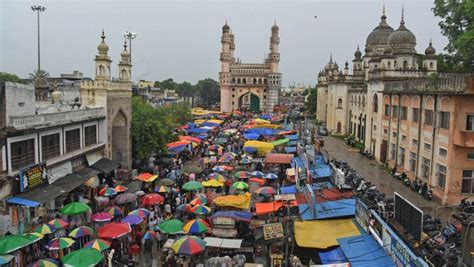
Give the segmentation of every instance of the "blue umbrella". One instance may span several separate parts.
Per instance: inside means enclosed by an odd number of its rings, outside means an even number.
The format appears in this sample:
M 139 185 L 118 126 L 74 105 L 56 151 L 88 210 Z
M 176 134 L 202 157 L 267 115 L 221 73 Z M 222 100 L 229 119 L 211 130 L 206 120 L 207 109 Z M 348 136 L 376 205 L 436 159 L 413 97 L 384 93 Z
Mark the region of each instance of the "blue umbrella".
M 253 153 L 257 151 L 257 150 L 256 148 L 251 146 L 246 146 L 248 147 L 244 147 L 243 150 L 246 152 Z
M 264 177 L 264 173 L 259 171 L 255 171 L 251 173 L 253 176 L 260 178 Z
M 211 169 L 215 172 L 223 172 L 226 170 L 222 167 L 220 166 L 216 166 Z
M 124 223 L 129 223 L 131 225 L 135 225 L 140 224 L 143 220 L 143 218 L 137 215 L 129 215 L 125 217 L 120 221 Z
M 278 175 L 273 173 L 267 173 L 264 177 L 264 178 L 269 179 L 277 179 L 278 177 Z

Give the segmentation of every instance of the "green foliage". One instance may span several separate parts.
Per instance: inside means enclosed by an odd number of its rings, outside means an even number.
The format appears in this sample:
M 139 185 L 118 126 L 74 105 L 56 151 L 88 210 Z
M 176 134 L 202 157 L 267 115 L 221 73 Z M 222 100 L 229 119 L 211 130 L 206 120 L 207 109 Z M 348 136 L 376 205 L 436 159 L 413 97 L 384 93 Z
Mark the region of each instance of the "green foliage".
M 0 72 L 0 81 L 19 83 L 21 83 L 25 84 L 25 81 L 19 78 L 17 75 L 8 73 L 6 72 Z
M 306 108 L 309 114 L 315 114 L 317 109 L 317 92 L 316 88 L 310 88 L 308 92 L 308 96 L 306 104 Z
M 185 82 L 178 84 L 176 84 L 176 91 L 180 97 L 190 97 L 194 96 L 194 88 L 192 84 L 188 82 L 185 81 Z
M 160 82 L 159 83 L 161 89 L 166 90 L 175 90 L 177 86 L 173 79 L 169 78 Z
M 439 25 L 443 34 L 448 38 L 448 44 L 445 48 L 449 54 L 440 55 L 439 60 L 439 69 L 442 71 L 469 72 L 474 72 L 474 1 L 466 0 L 435 0 L 433 11 L 435 15 L 441 18 Z
M 48 78 L 50 75 L 47 71 L 43 70 L 36 70 L 32 73 L 30 73 L 30 77 L 33 81 L 34 80 L 37 78 Z
M 195 91 L 202 101 L 202 102 L 205 107 L 209 107 L 219 102 L 220 100 L 220 93 L 219 86 L 218 82 L 210 78 L 209 78 L 202 80 L 198 81 L 194 88 Z

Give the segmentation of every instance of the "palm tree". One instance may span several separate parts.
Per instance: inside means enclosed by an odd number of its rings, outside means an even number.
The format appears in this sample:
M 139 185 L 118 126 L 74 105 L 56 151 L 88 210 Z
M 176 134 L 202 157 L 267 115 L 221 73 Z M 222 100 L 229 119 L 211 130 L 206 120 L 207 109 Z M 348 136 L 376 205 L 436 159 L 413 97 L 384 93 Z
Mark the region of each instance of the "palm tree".
M 36 78 L 47 78 L 49 77 L 49 73 L 47 71 L 43 70 L 36 70 L 32 73 L 30 73 L 30 77 L 32 80 L 36 80 Z

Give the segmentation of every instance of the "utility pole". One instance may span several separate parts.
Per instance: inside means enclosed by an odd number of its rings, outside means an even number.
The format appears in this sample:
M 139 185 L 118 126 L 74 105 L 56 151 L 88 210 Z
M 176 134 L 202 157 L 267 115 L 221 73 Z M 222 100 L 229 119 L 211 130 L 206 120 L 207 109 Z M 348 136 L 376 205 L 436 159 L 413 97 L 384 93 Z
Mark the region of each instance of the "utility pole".
M 34 5 L 32 6 L 31 7 L 32 11 L 37 12 L 37 50 L 38 48 L 37 54 L 38 73 L 41 69 L 40 58 L 40 13 L 45 11 L 46 9 L 46 7 L 39 5 Z
M 125 31 L 124 36 L 124 38 L 128 39 L 129 43 L 129 55 L 130 53 L 129 62 L 131 65 L 132 61 L 132 40 L 136 38 L 137 36 L 137 34 L 133 32 Z

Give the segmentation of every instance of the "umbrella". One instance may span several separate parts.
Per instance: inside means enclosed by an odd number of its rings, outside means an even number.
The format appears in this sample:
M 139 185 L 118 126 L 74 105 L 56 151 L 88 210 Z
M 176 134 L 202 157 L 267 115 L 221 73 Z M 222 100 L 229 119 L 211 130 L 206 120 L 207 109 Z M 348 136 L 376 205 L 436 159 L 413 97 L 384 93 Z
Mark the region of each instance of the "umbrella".
M 55 232 L 56 230 L 57 229 L 53 226 L 48 224 L 43 224 L 39 226 L 34 230 L 34 232 L 39 233 L 44 235 L 45 234 L 50 234 Z
M 200 183 L 196 181 L 190 181 L 186 183 L 181 187 L 185 190 L 188 191 L 198 190 L 204 187 L 203 186 L 201 183 Z
M 167 193 L 171 191 L 169 187 L 168 186 L 158 185 L 154 188 L 154 192 L 161 193 Z
M 220 146 L 215 144 L 210 146 L 209 145 L 209 149 L 212 151 L 218 150 L 218 149 L 223 147 Z
M 211 179 L 217 180 L 219 182 L 224 182 L 226 181 L 225 177 L 221 174 L 216 173 L 212 173 L 208 175 L 208 178 Z
M 99 191 L 99 195 L 104 196 L 112 196 L 117 194 L 117 192 L 114 188 L 108 187 L 107 188 L 103 188 Z
M 200 219 L 195 219 L 186 223 L 183 227 L 183 231 L 190 234 L 199 234 L 207 232 L 210 230 L 210 227 L 204 220 Z
M 253 153 L 257 151 L 257 148 L 251 146 L 247 146 L 243 148 L 243 151 L 251 153 Z
M 222 156 L 218 161 L 218 162 L 223 163 L 228 163 L 232 161 L 233 159 L 234 158 L 228 155 L 226 156 Z
M 250 173 L 246 171 L 240 171 L 234 174 L 236 175 L 233 175 L 237 178 L 242 178 L 240 179 L 248 178 L 252 176 L 251 173 Z
M 30 238 L 23 235 L 7 235 L 0 238 L 0 254 L 6 254 L 14 251 L 28 245 L 32 243 L 32 241 Z
M 216 166 L 212 168 L 213 171 L 218 172 L 223 172 L 226 170 L 222 167 L 220 166 Z
M 116 192 L 125 192 L 128 188 L 126 186 L 122 185 L 118 185 L 114 188 Z
M 220 187 L 224 186 L 224 183 L 222 182 L 217 181 L 217 180 L 212 179 L 210 180 L 201 182 L 201 184 L 205 187 Z
M 95 249 L 89 248 L 84 248 L 70 253 L 62 258 L 61 260 L 66 267 L 70 266 L 79 267 L 88 267 L 96 265 L 104 259 L 104 257 L 101 252 Z
M 41 259 L 37 261 L 31 266 L 34 267 L 55 267 L 59 266 L 60 262 L 54 259 Z
M 23 235 L 27 237 L 33 242 L 35 242 L 45 237 L 44 236 L 44 235 L 40 233 L 33 232 L 31 233 L 27 233 Z
M 240 181 L 239 182 L 235 182 L 232 186 L 235 188 L 240 190 L 244 190 L 248 188 L 249 187 L 247 183 Z
M 177 205 L 176 210 L 180 211 L 184 211 L 187 212 L 191 211 L 192 207 L 190 204 L 182 204 L 178 206 Z
M 112 239 L 120 237 L 127 234 L 131 232 L 131 229 L 130 224 L 126 223 L 120 223 L 112 222 L 98 229 L 100 239 L 101 238 L 108 239 Z
M 172 180 L 167 178 L 164 178 L 160 180 L 156 183 L 158 184 L 156 185 L 171 186 L 176 182 Z
M 242 164 L 248 164 L 252 163 L 252 160 L 246 158 L 242 158 L 244 159 L 241 159 L 239 163 Z
M 128 215 L 122 219 L 121 222 L 124 223 L 129 223 L 131 225 L 137 225 L 143 222 L 143 218 L 137 215 Z
M 207 198 L 204 196 L 200 194 L 197 194 L 196 198 L 195 198 L 188 203 L 194 206 L 204 204 L 208 203 L 207 202 Z
M 158 178 L 158 175 L 153 175 L 147 179 L 146 182 L 152 182 Z
M 65 215 L 76 215 L 84 213 L 92 209 L 88 205 L 87 204 L 80 202 L 72 202 L 61 208 L 60 212 Z
M 264 177 L 264 173 L 259 171 L 255 171 L 251 173 L 253 176 L 260 178 Z
M 151 194 L 146 194 L 141 200 L 143 205 L 155 205 L 164 203 L 164 198 L 160 195 L 156 193 L 149 193 Z
M 91 220 L 95 222 L 102 222 L 109 221 L 114 217 L 107 212 L 98 212 L 100 213 L 96 213 L 91 216 Z
M 197 206 L 193 207 L 191 211 L 196 214 L 205 215 L 205 214 L 209 214 L 211 212 L 211 208 L 208 207 L 204 205 L 195 205 Z
M 141 174 L 137 175 L 136 179 L 143 181 L 145 181 L 146 183 L 147 179 L 148 179 L 153 176 L 152 174 L 148 173 L 139 173 Z
M 57 219 L 54 219 L 48 222 L 48 224 L 53 226 L 57 229 L 66 228 L 69 226 L 69 223 L 63 220 L 59 219 L 55 218 Z
M 128 213 L 128 215 L 136 215 L 142 217 L 142 218 L 147 217 L 150 215 L 150 211 L 146 210 L 148 209 L 143 208 L 139 208 L 137 209 L 136 209 Z
M 102 252 L 103 251 L 109 248 L 110 248 L 110 242 L 100 239 L 94 239 L 96 240 L 92 240 L 84 244 L 84 248 L 91 248 Z
M 172 219 L 161 222 L 158 226 L 158 228 L 164 233 L 170 234 L 174 234 L 182 231 L 184 224 L 181 220 L 175 219 Z
M 264 178 L 269 179 L 277 179 L 278 177 L 278 175 L 273 173 L 267 173 L 264 177 Z
M 265 186 L 266 187 L 262 187 L 255 190 L 256 195 L 257 194 L 264 195 L 275 195 L 277 193 L 275 189 L 273 187 Z
M 11 255 L 6 254 L 8 255 L 0 255 L 0 266 L 4 266 L 3 265 L 8 263 L 15 257 Z
M 91 228 L 86 226 L 81 226 L 77 228 L 76 228 L 69 233 L 68 235 L 69 237 L 78 238 L 91 235 L 95 231 Z
M 134 193 L 136 194 L 134 195 L 138 196 L 142 196 L 146 194 L 144 191 L 140 190 Z
M 184 255 L 190 256 L 195 255 L 201 253 L 205 250 L 206 242 L 203 240 L 197 237 L 193 236 L 184 236 L 172 242 L 171 249 L 172 249 L 174 253 Z
M 118 207 L 116 206 L 112 206 L 114 207 L 110 207 L 106 212 L 108 212 L 112 217 L 116 217 L 117 216 L 122 215 L 123 211 Z
M 151 240 L 152 238 L 156 238 L 157 236 L 157 234 L 153 231 L 148 231 L 144 234 L 143 239 L 146 240 Z
M 137 196 L 131 193 L 123 193 L 119 195 L 115 198 L 115 203 L 116 203 L 120 205 L 127 203 L 130 203 L 136 200 L 137 198 Z
M 48 244 L 48 249 L 51 250 L 55 250 L 68 248 L 68 247 L 72 246 L 75 242 L 73 239 L 65 237 L 61 237 L 63 238 L 55 238 L 51 240 Z

